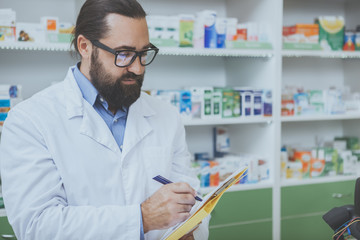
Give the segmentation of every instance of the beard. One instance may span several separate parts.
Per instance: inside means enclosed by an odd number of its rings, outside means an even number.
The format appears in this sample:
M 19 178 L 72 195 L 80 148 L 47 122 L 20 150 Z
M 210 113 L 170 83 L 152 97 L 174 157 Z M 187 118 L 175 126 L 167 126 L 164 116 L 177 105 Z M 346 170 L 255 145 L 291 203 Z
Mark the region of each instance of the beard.
M 98 91 L 102 97 L 106 100 L 109 106 L 109 109 L 117 111 L 118 109 L 123 111 L 131 105 L 140 97 L 141 89 L 144 77 L 144 74 L 138 75 L 131 72 L 127 72 L 118 78 L 112 76 L 111 74 L 107 73 L 103 65 L 100 61 L 98 55 L 98 50 L 99 49 L 95 48 L 91 56 L 91 64 L 89 73 L 91 81 L 94 86 Z M 128 85 L 122 83 L 126 80 L 135 80 L 135 83 Z

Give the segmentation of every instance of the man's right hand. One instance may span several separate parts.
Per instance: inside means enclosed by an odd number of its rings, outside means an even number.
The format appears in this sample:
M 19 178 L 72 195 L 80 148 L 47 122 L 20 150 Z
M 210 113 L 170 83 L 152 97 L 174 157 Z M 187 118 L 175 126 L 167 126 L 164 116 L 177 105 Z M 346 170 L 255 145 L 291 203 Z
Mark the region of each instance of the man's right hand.
M 166 229 L 174 225 L 187 219 L 190 215 L 190 211 L 195 202 L 196 191 L 192 189 L 190 185 L 186 183 L 172 183 L 163 186 L 145 201 L 141 204 L 141 208 L 143 221 L 143 227 L 145 233 L 151 230 L 160 229 Z

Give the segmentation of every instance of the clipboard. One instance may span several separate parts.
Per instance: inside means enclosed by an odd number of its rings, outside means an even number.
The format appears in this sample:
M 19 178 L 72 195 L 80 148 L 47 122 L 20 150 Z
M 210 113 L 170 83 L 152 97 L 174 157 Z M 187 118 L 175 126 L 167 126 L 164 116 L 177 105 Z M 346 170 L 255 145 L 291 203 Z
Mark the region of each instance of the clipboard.
M 216 188 L 205 196 L 202 202 L 197 202 L 193 207 L 190 213 L 190 217 L 186 220 L 176 225 L 168 230 L 163 236 L 160 240 L 177 240 L 192 230 L 207 216 L 211 213 L 220 199 L 223 194 L 233 185 L 241 179 L 247 175 L 247 167 L 242 167 L 236 171 L 225 180 Z

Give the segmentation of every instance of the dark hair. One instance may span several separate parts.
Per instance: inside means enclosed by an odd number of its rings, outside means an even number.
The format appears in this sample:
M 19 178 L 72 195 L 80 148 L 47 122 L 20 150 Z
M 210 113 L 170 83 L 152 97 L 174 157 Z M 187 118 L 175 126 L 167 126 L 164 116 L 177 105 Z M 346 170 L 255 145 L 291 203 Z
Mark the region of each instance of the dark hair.
M 119 14 L 127 17 L 134 18 L 138 19 L 146 17 L 146 13 L 140 4 L 135 0 L 86 0 L 79 13 L 73 33 L 72 45 L 73 45 L 77 53 L 79 53 L 77 43 L 77 39 L 80 34 L 84 36 L 90 40 L 97 40 L 105 37 L 109 30 L 109 26 L 107 25 L 106 18 L 108 14 L 113 13 Z

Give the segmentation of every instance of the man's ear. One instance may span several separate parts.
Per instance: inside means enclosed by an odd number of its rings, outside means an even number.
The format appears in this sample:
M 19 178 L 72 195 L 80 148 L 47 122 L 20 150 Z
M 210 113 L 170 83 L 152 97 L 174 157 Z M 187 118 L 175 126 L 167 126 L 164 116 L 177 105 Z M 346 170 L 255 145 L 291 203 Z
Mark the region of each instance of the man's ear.
M 77 39 L 77 44 L 78 50 L 83 59 L 87 59 L 89 60 L 91 56 L 92 52 L 92 43 L 86 38 L 82 35 L 80 34 Z

